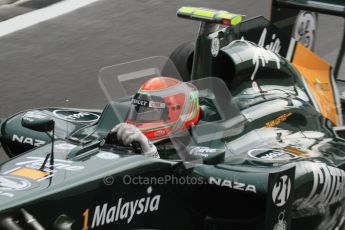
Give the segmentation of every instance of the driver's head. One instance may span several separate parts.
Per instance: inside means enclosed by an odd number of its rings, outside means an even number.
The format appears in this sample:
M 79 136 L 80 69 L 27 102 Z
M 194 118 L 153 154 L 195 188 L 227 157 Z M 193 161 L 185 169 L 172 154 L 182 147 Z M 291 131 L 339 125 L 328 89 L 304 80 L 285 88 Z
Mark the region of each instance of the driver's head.
M 127 117 L 127 122 L 136 126 L 151 140 L 160 140 L 168 138 L 169 135 L 186 130 L 193 124 L 197 124 L 200 113 L 200 109 L 198 97 L 198 92 L 194 84 L 182 82 L 176 79 L 167 77 L 154 77 L 144 83 L 140 88 L 137 94 L 135 94 L 132 100 L 131 108 Z

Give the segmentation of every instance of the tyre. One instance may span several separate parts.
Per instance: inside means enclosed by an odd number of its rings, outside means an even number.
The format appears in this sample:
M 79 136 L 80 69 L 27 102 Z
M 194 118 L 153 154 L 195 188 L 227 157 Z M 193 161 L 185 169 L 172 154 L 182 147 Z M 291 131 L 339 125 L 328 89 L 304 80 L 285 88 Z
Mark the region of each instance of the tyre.
M 191 80 L 191 75 L 193 60 L 193 56 L 195 47 L 195 43 L 191 41 L 189 41 L 182 44 L 175 49 L 171 54 L 169 58 L 171 59 L 171 60 L 175 65 L 182 78 L 182 80 L 186 82 Z

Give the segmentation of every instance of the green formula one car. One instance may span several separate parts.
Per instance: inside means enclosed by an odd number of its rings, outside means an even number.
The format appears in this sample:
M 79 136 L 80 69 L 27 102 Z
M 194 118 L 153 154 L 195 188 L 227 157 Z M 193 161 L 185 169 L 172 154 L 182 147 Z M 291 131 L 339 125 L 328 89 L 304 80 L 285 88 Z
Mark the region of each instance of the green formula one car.
M 99 74 L 99 82 L 110 102 L 103 111 L 90 111 L 68 108 L 43 108 L 20 112 L 6 119 L 1 119 L 1 145 L 11 159 L 0 165 L 0 229 L 199 229 L 262 229 L 266 230 L 291 229 L 343 229 L 345 224 L 345 135 L 340 100 L 336 92 L 331 66 L 294 39 L 289 37 L 263 17 L 242 21 L 242 16 L 223 11 L 191 7 L 181 7 L 176 14 L 180 17 L 200 21 L 201 25 L 195 48 L 191 49 L 187 42 L 177 49 L 172 55 L 172 61 L 163 57 L 154 57 L 128 63 L 103 68 Z M 133 103 L 147 103 L 134 100 L 133 96 L 144 82 L 156 76 L 167 76 L 178 79 L 180 74 L 182 78 L 181 87 L 194 85 L 197 90 L 193 95 L 200 105 L 200 120 L 181 135 L 171 135 L 169 140 L 155 142 L 160 158 L 144 156 L 136 142 L 126 146 L 113 135 L 111 128 L 125 120 Z M 153 103 L 154 109 L 163 109 L 162 104 Z

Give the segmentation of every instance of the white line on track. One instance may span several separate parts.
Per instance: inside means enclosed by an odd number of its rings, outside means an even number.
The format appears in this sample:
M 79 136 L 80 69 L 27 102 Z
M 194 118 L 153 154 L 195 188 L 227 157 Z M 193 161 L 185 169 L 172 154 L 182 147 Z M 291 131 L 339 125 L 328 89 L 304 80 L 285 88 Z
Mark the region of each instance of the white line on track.
M 0 37 L 2 37 L 12 33 L 29 27 L 48 20 L 62 15 L 68 13 L 85 6 L 100 0 L 64 0 L 66 1 L 59 2 L 47 7 L 40 9 L 24 14 L 15 17 L 2 22 L 0 22 Z

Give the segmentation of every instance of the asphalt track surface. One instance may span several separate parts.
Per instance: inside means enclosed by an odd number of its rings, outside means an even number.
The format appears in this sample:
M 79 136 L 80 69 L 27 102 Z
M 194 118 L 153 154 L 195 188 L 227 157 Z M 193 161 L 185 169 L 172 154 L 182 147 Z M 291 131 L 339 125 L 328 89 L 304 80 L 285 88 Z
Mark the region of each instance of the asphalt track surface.
M 107 101 L 98 83 L 97 76 L 98 72 L 102 67 L 152 56 L 167 56 L 180 44 L 186 41 L 194 39 L 198 29 L 198 23 L 176 18 L 176 10 L 182 5 L 201 6 L 227 10 L 231 12 L 245 14 L 250 18 L 259 15 L 269 17 L 270 11 L 270 0 L 187 0 L 183 1 L 169 0 L 101 0 L 97 2 L 72 12 L 0 38 L 0 117 L 6 117 L 18 111 L 30 108 L 48 106 L 56 106 L 90 108 L 102 108 L 106 105 Z M 334 61 L 341 40 L 343 24 L 340 18 L 320 15 L 316 51 L 330 61 Z

